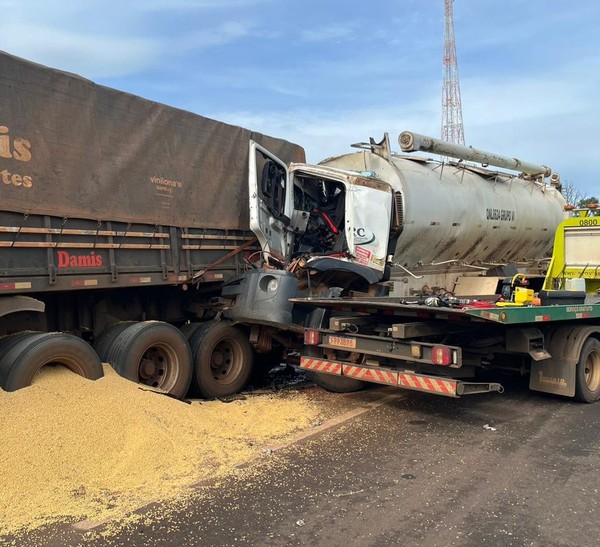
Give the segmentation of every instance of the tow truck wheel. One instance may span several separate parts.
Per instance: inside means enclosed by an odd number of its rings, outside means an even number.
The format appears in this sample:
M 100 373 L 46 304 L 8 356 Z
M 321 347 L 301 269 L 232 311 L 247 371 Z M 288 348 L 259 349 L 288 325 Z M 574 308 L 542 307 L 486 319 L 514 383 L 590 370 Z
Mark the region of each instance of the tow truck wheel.
M 600 340 L 593 338 L 589 338 L 584 344 L 581 351 L 576 371 L 576 393 L 575 397 L 581 402 L 592 403 L 600 399 Z
M 200 393 L 207 398 L 217 398 L 232 395 L 240 391 L 247 384 L 253 369 L 253 351 L 248 339 L 243 331 L 223 321 L 208 324 L 195 332 L 190 341 L 194 360 L 195 378 Z
M 331 392 L 342 393 L 348 393 L 357 391 L 365 387 L 366 383 L 356 379 L 343 376 L 319 373 L 312 371 L 307 371 L 307 374 L 310 379 L 318 385 Z M 305 346 L 305 354 L 310 357 L 320 358 L 320 359 L 324 358 L 319 348 Z
M 145 321 L 131 324 L 121 332 L 106 349 L 105 359 L 121 376 L 135 382 L 160 389 L 177 398 L 185 396 L 190 386 L 192 374 L 192 358 L 189 345 L 184 335 L 175 327 L 167 323 L 159 321 Z
M 103 376 L 103 371 L 101 363 L 97 355 L 89 344 L 77 337 L 66 333 L 55 332 L 51 333 L 20 333 L 12 338 L 8 338 L 2 345 L 5 351 L 0 362 L 0 383 L 5 391 L 14 391 L 30 385 L 36 373 L 43 367 L 49 365 L 58 365 L 63 366 L 88 379 L 95 380 Z

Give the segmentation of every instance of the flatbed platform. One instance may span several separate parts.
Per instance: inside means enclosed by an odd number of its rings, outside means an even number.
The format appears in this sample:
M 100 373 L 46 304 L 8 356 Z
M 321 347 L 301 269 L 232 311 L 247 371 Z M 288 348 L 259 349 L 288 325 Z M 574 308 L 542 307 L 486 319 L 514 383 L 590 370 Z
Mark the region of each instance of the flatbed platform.
M 570 321 L 582 321 L 589 320 L 593 323 L 600 322 L 600 297 L 596 298 L 597 302 L 589 304 L 509 307 L 497 307 L 490 303 L 490 307 L 482 308 L 464 307 L 460 308 L 429 306 L 421 304 L 407 303 L 405 298 L 389 297 L 359 297 L 323 298 L 307 297 L 290 300 L 297 304 L 330 309 L 346 313 L 382 313 L 388 315 L 444 320 L 492 322 L 509 325 L 547 322 Z

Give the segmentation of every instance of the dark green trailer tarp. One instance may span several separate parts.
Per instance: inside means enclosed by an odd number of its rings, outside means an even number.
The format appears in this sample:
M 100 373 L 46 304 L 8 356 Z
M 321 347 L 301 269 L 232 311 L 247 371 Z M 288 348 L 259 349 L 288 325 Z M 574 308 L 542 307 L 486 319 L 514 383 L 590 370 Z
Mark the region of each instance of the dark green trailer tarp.
M 102 86 L 72 74 L 55 70 L 0 52 L 0 210 L 53 216 L 198 228 L 248 229 L 248 148 L 250 139 L 257 141 L 287 163 L 305 161 L 304 150 L 300 146 Z

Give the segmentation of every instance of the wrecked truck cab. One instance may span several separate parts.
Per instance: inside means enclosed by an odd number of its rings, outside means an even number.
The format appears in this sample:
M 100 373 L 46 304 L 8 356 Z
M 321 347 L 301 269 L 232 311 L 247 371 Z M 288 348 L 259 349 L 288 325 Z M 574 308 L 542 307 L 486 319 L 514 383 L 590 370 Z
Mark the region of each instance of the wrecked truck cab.
M 384 279 L 392 213 L 393 192 L 390 185 L 367 174 L 335 168 L 296 163 L 292 163 L 289 168 L 279 159 L 257 143 L 250 142 L 249 188 L 250 202 L 250 225 L 261 245 L 264 263 L 294 272 L 300 270 L 331 273 L 328 285 L 337 277 L 344 283 L 356 276 L 371 284 Z

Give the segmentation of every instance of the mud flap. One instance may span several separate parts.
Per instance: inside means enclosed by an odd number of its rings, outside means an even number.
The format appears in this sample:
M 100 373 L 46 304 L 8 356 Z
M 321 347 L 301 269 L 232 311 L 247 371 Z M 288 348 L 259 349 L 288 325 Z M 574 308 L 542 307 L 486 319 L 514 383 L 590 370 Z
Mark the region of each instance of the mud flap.
M 574 398 L 576 386 L 576 368 L 580 348 L 582 343 L 579 339 L 581 328 L 573 327 L 562 327 L 547 331 L 544 335 L 544 344 L 552 358 L 537 361 L 532 359 L 529 387 L 532 390 L 555 394 Z
M 570 397 L 574 397 L 575 393 L 576 371 L 576 362 L 568 362 L 562 359 L 548 359 L 541 361 L 533 361 L 531 367 L 531 371 L 529 387 L 532 390 L 555 394 Z

